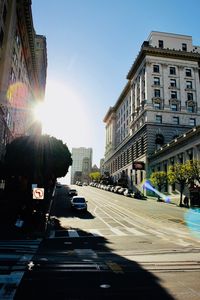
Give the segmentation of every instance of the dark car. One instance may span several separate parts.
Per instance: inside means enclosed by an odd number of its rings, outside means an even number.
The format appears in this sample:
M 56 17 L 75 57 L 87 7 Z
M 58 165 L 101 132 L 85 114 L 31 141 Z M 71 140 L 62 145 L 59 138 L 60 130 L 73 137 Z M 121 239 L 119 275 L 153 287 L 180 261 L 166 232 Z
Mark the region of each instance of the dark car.
M 71 208 L 78 211 L 87 211 L 87 202 L 84 197 L 80 196 L 74 196 L 71 200 Z
M 77 190 L 75 189 L 70 189 L 68 193 L 68 195 L 71 197 L 79 195 L 78 194 Z

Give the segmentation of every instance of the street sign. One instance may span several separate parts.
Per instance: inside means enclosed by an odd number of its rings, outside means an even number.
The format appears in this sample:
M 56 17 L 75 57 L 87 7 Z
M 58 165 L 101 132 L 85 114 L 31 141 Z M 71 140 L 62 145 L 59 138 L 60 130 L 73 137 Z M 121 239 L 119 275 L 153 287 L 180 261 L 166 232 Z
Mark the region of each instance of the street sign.
M 141 161 L 135 161 L 134 163 L 133 161 L 132 168 L 132 169 L 139 170 L 145 170 L 145 163 Z
M 33 188 L 33 199 L 42 200 L 44 199 L 44 188 Z

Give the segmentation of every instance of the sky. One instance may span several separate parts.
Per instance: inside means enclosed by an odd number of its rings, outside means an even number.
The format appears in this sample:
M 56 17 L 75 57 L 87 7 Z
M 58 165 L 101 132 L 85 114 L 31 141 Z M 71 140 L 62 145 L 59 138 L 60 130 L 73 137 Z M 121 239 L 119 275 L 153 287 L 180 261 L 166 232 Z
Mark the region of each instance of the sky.
M 181 0 L 170 0 L 166 1 L 156 0 L 145 0 L 141 1 L 125 0 L 32 0 L 32 6 L 33 22 L 36 33 L 46 36 L 47 42 L 47 54 L 48 58 L 47 81 L 45 100 L 45 105 L 42 114 L 44 132 L 63 140 L 67 145 L 70 151 L 74 147 L 91 147 L 93 151 L 93 164 L 99 165 L 100 159 L 104 157 L 105 147 L 105 126 L 103 119 L 109 108 L 115 104 L 127 82 L 126 77 L 137 55 L 144 40 L 147 40 L 151 31 L 159 31 L 193 36 L 193 45 L 200 45 L 200 0 L 185 1 Z

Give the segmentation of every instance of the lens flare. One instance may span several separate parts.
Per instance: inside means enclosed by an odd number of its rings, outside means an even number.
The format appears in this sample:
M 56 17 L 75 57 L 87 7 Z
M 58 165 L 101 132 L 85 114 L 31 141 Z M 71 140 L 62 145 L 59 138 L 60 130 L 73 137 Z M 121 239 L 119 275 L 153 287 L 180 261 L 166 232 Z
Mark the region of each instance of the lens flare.
M 21 82 L 17 82 L 15 83 L 10 85 L 7 91 L 6 96 L 9 103 L 11 107 L 18 109 L 24 109 L 27 107 L 28 95 L 28 89 L 25 83 Z
M 150 181 L 146 180 L 143 185 L 143 188 L 147 190 L 149 190 L 157 194 L 160 198 L 164 199 L 165 202 L 168 203 L 170 202 L 170 197 L 165 195 L 159 191 L 151 185 Z
M 197 238 L 200 239 L 200 208 L 192 208 L 194 209 L 189 209 L 185 214 L 185 221 L 192 235 Z

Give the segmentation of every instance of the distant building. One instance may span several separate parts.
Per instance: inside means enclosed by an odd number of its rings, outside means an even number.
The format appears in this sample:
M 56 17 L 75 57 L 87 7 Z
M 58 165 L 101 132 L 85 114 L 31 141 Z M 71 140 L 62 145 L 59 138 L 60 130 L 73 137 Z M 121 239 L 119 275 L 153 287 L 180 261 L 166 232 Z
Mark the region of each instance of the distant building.
M 87 148 L 82 147 L 78 148 L 72 148 L 72 158 L 73 162 L 71 168 L 71 184 L 75 184 L 77 180 L 77 173 L 80 179 L 80 171 L 81 173 L 81 180 L 78 180 L 84 182 L 84 181 L 88 182 L 89 180 L 89 173 L 91 172 L 92 164 L 92 148 Z
M 100 172 L 100 169 L 96 166 L 98 165 L 93 165 L 91 171 L 92 172 Z
M 6 144 L 16 137 L 26 135 L 32 133 L 41 133 L 41 124 L 34 124 L 33 113 L 33 108 L 36 103 L 41 100 L 44 95 L 46 80 L 47 59 L 46 44 L 45 37 L 36 35 L 34 30 L 31 7 L 31 1 L 27 0 L 11 0 L 13 1 L 0 0 L 0 161 L 4 154 Z M 38 51 L 38 41 L 42 47 Z
M 200 125 L 200 79 L 199 75 L 200 59 L 200 47 L 193 45 L 191 36 L 170 33 L 156 32 L 154 31 L 150 33 L 148 40 L 143 42 L 139 53 L 129 71 L 127 75 L 127 83 L 113 107 L 110 107 L 104 118 L 106 130 L 105 156 L 104 169 L 108 170 L 114 181 L 118 182 L 121 177 L 126 178 L 129 186 L 134 189 L 141 188 L 144 179 L 148 177 L 150 169 L 148 159 L 154 152 L 194 127 Z M 150 162 L 153 167 L 153 161 L 151 158 Z

